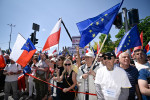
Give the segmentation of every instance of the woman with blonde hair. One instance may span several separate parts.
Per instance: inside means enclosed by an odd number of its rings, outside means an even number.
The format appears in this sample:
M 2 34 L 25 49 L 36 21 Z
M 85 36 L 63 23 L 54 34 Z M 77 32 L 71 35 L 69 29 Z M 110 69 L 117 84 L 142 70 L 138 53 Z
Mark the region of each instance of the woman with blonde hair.
M 64 70 L 61 76 L 59 76 L 59 70 L 57 70 L 57 76 L 58 80 L 57 78 L 58 81 L 63 81 L 62 100 L 74 100 L 74 99 L 76 95 L 76 93 L 72 92 L 68 92 L 71 91 L 76 91 L 74 89 L 77 83 L 76 77 L 76 73 L 73 71 L 72 66 L 72 61 L 70 59 L 66 59 L 64 62 L 63 67 L 64 65 Z

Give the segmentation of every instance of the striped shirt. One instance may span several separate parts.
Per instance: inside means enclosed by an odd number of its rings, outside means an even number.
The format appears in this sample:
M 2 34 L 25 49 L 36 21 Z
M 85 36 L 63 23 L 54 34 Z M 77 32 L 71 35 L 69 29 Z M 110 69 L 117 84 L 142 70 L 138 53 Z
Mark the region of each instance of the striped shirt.
M 132 66 L 131 66 L 127 69 L 124 70 L 127 72 L 127 75 L 132 86 L 129 90 L 129 96 L 128 100 L 134 100 L 135 99 L 135 95 L 136 89 L 135 85 L 139 83 L 137 82 L 138 80 L 138 73 L 139 75 L 137 68 Z

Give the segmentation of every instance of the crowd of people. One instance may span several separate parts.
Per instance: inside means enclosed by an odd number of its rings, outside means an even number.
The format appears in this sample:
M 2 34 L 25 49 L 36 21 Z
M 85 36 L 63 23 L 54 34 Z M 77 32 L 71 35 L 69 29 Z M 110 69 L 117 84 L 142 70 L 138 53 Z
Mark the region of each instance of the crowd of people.
M 5 54 L 4 56 L 7 64 L 5 68 L 1 69 L 0 80 L 1 87 L 4 87 L 4 91 L 5 95 L 3 99 L 8 100 L 8 96 L 12 95 L 14 100 L 19 100 L 18 90 L 20 93 L 27 92 L 28 96 L 26 100 L 32 99 L 37 100 L 150 100 L 150 56 L 145 53 L 142 49 L 138 49 L 134 51 L 134 55 L 132 56 L 127 52 L 122 52 L 117 58 L 114 52 L 100 53 L 94 63 L 95 57 L 94 53 L 90 51 L 86 52 L 85 56 L 81 57 L 79 53 L 79 48 L 77 48 L 77 53 L 73 57 L 70 55 L 57 55 L 41 53 L 38 55 L 34 54 L 28 65 L 29 68 L 30 66 L 30 70 L 26 71 L 27 70 L 15 62 L 12 58 L 9 58 L 9 55 Z M 26 81 L 20 81 L 24 79 Z

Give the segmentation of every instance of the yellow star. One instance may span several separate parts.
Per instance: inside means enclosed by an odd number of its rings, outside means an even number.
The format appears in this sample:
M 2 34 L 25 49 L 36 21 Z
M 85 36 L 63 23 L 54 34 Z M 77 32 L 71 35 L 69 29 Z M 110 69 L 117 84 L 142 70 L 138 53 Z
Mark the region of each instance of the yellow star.
M 129 42 L 131 41 L 129 40 L 128 40 Z
M 130 36 L 127 37 L 130 38 Z
M 92 37 L 95 37 L 95 34 L 92 34 Z
M 129 45 L 129 43 L 126 44 Z
M 104 18 L 101 18 L 102 23 L 104 20 Z
M 96 22 L 96 25 L 99 25 L 99 22 Z
M 103 15 L 105 16 L 109 15 L 107 14 Z
M 123 46 L 126 47 L 126 45 Z
M 89 30 L 90 34 L 92 31 L 93 30 Z
M 122 46 L 123 45 L 119 46 L 122 47 Z
M 129 35 L 129 33 L 126 34 Z
M 89 24 L 92 26 L 93 24 L 94 23 Z

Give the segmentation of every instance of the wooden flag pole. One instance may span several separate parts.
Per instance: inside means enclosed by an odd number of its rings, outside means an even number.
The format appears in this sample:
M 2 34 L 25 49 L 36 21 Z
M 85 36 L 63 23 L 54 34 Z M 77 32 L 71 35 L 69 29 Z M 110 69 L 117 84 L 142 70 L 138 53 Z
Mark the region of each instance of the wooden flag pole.
M 98 54 L 97 54 L 93 64 L 92 64 L 91 68 L 92 70 L 94 66 L 96 61 L 97 61 L 98 56 L 100 53 L 106 40 L 108 35 L 106 35 L 104 40 L 101 46 L 99 52 L 98 50 Z

